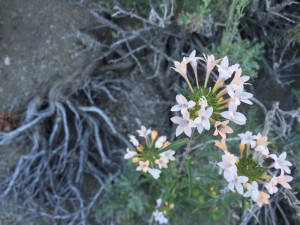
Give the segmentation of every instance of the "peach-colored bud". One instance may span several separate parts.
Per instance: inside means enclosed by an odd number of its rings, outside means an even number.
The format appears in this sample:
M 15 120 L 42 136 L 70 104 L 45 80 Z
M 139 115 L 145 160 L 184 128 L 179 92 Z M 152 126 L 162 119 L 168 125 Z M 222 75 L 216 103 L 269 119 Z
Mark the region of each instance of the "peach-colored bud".
M 262 179 L 269 180 L 271 180 L 271 177 L 267 175 L 263 174 L 262 177 Z
M 245 145 L 241 142 L 240 141 L 239 148 L 241 155 L 243 154 L 245 147 Z
M 154 129 L 151 133 L 151 138 L 153 142 L 157 137 L 158 133 L 156 130 L 155 131 Z
M 168 141 L 164 142 L 164 143 L 162 147 L 163 148 L 164 148 L 170 145 L 171 143 Z
M 170 205 L 169 203 L 169 208 L 172 209 L 173 209 L 175 205 L 173 204 L 175 203 L 171 203 Z
M 197 111 L 194 113 L 196 117 L 197 116 L 199 115 L 199 111 Z
M 144 148 L 142 145 L 138 145 L 136 148 L 137 151 L 142 152 Z
M 215 146 L 217 146 L 217 147 L 225 152 L 227 151 L 227 147 L 225 139 L 224 140 L 223 137 L 221 141 L 215 140 Z
M 140 160 L 140 158 L 138 157 L 134 157 L 133 159 L 132 157 L 132 162 L 135 163 L 139 162 Z

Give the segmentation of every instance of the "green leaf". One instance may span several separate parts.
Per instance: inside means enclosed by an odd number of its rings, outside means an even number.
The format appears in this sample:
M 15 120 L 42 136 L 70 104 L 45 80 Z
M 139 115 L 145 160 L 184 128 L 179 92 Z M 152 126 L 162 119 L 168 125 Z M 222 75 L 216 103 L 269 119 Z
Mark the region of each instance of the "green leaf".
M 175 85 L 175 89 L 176 89 L 178 93 L 182 94 L 186 99 L 190 99 L 189 98 L 188 96 L 190 95 L 176 84 Z
M 175 141 L 168 146 L 162 149 L 161 152 L 163 152 L 171 149 L 172 150 L 176 150 L 181 147 L 187 144 L 188 140 L 187 138 L 182 138 L 184 139 L 180 139 Z

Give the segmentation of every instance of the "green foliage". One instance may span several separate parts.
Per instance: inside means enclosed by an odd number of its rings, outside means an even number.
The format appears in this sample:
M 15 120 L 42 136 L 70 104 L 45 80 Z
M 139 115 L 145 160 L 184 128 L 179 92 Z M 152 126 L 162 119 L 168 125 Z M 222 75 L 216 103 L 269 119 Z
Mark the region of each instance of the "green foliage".
M 112 183 L 107 185 L 106 189 L 107 191 L 103 196 L 98 207 L 97 212 L 97 220 L 104 223 L 110 219 L 114 219 L 120 224 L 130 225 L 140 223 L 138 224 L 143 224 L 143 220 L 151 217 L 149 209 L 150 199 L 145 193 L 143 188 L 141 188 L 140 183 L 143 179 L 139 179 L 139 175 L 136 171 L 132 163 L 128 163 L 125 167 L 126 169 L 123 174 Z
M 215 51 L 221 56 L 227 55 L 230 61 L 235 62 L 240 64 L 240 66 L 243 70 L 243 74 L 249 75 L 253 78 L 257 77 L 257 71 L 258 71 L 260 67 L 258 62 L 261 61 L 263 50 L 263 46 L 265 46 L 261 43 L 252 43 L 248 40 L 237 39 L 237 41 L 235 42 L 229 42 L 223 41 L 220 45 L 216 47 Z M 224 32 L 223 35 L 224 39 L 228 39 L 227 35 L 229 34 Z
M 241 39 L 239 35 L 238 26 L 241 20 L 244 15 L 243 11 L 249 2 L 248 0 L 233 0 L 231 5 L 229 9 L 228 15 L 220 44 L 216 45 L 213 52 L 216 52 L 221 56 L 227 55 L 230 61 L 234 62 L 239 63 L 241 68 L 243 69 L 243 73 L 250 76 L 254 78 L 257 77 L 257 72 L 259 68 L 259 60 L 260 62 L 262 57 L 264 44 L 260 43 L 250 42 L 249 40 L 245 40 Z
M 216 39 L 214 40 L 212 49 L 207 49 L 206 52 L 211 52 L 219 57 L 228 56 L 230 62 L 234 62 L 239 63 L 241 68 L 243 69 L 243 73 L 252 77 L 255 78 L 260 67 L 259 63 L 262 58 L 264 45 L 255 41 L 251 41 L 247 39 L 242 39 L 239 34 L 239 25 L 244 15 L 243 11 L 248 4 L 250 0 L 232 0 L 229 9 L 227 6 L 228 2 L 223 1 L 203 0 L 199 4 L 189 5 L 187 0 L 187 4 L 182 3 L 182 8 L 178 8 L 179 12 L 179 16 L 178 20 L 180 25 L 188 26 L 195 23 L 203 24 L 205 20 L 211 16 L 213 20 L 222 23 L 225 21 L 225 26 L 221 40 Z M 196 27 L 200 25 L 195 24 Z M 193 7 L 187 7 L 188 5 Z
M 184 139 L 179 139 L 174 141 L 168 146 L 162 149 L 161 152 L 163 152 L 169 150 L 176 150 L 181 147 L 186 145 L 186 144 L 188 140 L 187 138 L 182 138 Z
M 199 14 L 204 16 L 209 14 L 209 12 L 210 14 L 212 10 L 211 9 L 209 6 L 212 0 L 203 0 L 203 4 L 201 4 L 199 10 Z

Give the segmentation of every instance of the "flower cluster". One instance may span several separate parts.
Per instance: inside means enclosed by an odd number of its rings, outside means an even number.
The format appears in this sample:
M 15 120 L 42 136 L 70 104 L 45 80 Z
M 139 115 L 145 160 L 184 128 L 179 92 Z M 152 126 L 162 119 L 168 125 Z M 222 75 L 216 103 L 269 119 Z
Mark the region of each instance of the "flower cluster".
M 180 111 L 181 116 L 172 117 L 171 119 L 173 123 L 178 124 L 176 131 L 176 136 L 178 136 L 184 132 L 189 138 L 192 134 L 193 129 L 197 129 L 198 133 L 202 133 L 204 129 L 208 131 L 213 123 L 215 130 L 214 135 L 219 135 L 226 139 L 226 134 L 233 133 L 233 130 L 228 126 L 229 120 L 237 124 L 242 125 L 246 124 L 246 117 L 241 113 L 237 111 L 237 107 L 243 102 L 247 104 L 253 104 L 249 99 L 254 95 L 244 90 L 244 86 L 250 77 L 248 76 L 241 76 L 242 70 L 237 63 L 231 66 L 226 55 L 223 59 L 215 59 L 214 55 L 204 55 L 204 58 L 200 57 L 196 57 L 196 51 L 194 50 L 188 57 L 184 57 L 181 62 L 175 61 L 174 63 L 175 67 L 173 69 L 183 77 L 189 86 L 190 93 L 182 93 L 176 96 L 177 104 L 171 108 L 171 111 Z M 204 84 L 201 88 L 199 85 L 197 69 L 198 60 L 202 60 L 206 62 L 206 75 Z M 212 71 L 217 66 L 219 76 L 213 87 L 207 87 L 208 80 Z M 196 84 L 197 86 L 193 88 L 187 75 L 187 65 L 190 64 L 194 72 Z M 225 84 L 225 81 L 231 79 L 230 84 Z
M 145 142 L 142 146 L 139 142 L 136 137 L 132 135 L 129 135 L 130 141 L 134 145 L 136 150 L 132 151 L 127 147 L 127 152 L 124 157 L 126 159 L 132 159 L 132 163 L 139 163 L 139 166 L 135 169 L 138 171 L 142 171 L 145 173 L 149 173 L 157 180 L 160 176 L 161 171 L 160 169 L 169 167 L 168 166 L 169 161 L 175 160 L 175 156 L 174 158 L 175 151 L 169 150 L 162 152 L 162 148 L 163 149 L 171 144 L 170 142 L 166 140 L 166 136 L 161 136 L 157 138 L 158 134 L 156 130 L 147 129 L 146 127 L 142 126 L 137 132 L 140 137 L 144 138 Z
M 226 143 L 224 139 L 220 142 L 216 142 L 216 144 L 220 149 L 224 151 L 224 155 L 222 157 L 222 162 L 217 163 L 219 167 L 224 170 L 224 177 L 228 182 L 228 188 L 234 192 L 236 191 L 245 197 L 249 197 L 261 207 L 264 204 L 268 204 L 270 196 L 278 191 L 278 184 L 286 188 L 291 189 L 291 187 L 288 183 L 294 178 L 284 173 L 290 174 L 291 172 L 289 166 L 293 166 L 290 162 L 286 160 L 286 152 L 284 152 L 278 156 L 274 154 L 269 154 L 268 145 L 269 143 L 266 136 L 262 136 L 259 132 L 257 135 L 252 135 L 252 132 L 248 131 L 244 133 L 239 134 L 241 141 L 239 145 L 240 154 L 239 158 L 227 150 Z M 272 160 L 270 165 L 267 166 L 270 159 Z M 259 191 L 259 183 L 261 187 L 263 189 Z M 271 178 L 270 174 L 276 174 Z M 269 194 L 262 190 L 266 189 Z M 280 170 L 280 175 L 276 176 L 279 172 Z
M 167 224 L 168 222 L 167 216 L 169 215 L 171 211 L 174 207 L 174 204 L 172 203 L 167 202 L 167 201 L 162 204 L 162 199 L 160 198 L 156 200 L 157 206 L 156 204 L 156 209 L 153 213 L 154 221 L 158 222 L 160 224 Z

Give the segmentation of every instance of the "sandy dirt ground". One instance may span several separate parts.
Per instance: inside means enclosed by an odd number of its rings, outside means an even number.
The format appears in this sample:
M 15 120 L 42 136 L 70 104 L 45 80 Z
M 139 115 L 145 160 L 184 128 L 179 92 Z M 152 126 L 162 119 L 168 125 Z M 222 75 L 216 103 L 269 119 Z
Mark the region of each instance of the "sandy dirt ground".
M 93 19 L 87 8 L 80 6 L 75 1 L 57 0 L 32 0 L 28 1 L 18 0 L 0 0 L 0 110 L 17 109 L 25 105 L 31 98 L 37 94 L 43 84 L 59 77 L 69 76 L 76 68 L 80 68 L 86 60 L 90 52 L 79 53 L 76 43 L 76 33 L 82 29 L 90 27 L 93 23 Z

